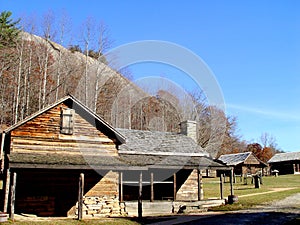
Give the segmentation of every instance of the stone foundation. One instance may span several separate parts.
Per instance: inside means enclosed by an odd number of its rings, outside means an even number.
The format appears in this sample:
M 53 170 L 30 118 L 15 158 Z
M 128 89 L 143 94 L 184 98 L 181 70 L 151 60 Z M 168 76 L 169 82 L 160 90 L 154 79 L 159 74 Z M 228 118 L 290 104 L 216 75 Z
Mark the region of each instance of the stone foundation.
M 83 216 L 84 218 L 93 217 L 112 217 L 127 216 L 127 214 L 125 208 L 125 203 L 120 203 L 118 197 L 105 197 L 107 196 L 99 197 L 85 196 L 83 200 Z M 76 205 L 75 212 L 76 217 L 78 214 L 78 202 Z
M 126 216 L 127 214 L 125 208 L 125 203 L 120 203 L 118 195 L 119 191 L 118 183 L 119 177 L 118 173 L 116 172 L 109 171 L 98 183 L 87 192 L 83 198 L 83 218 L 96 217 L 111 217 Z M 73 217 L 77 217 L 78 213 L 78 203 L 76 203 L 76 206 L 72 207 L 72 209 L 68 212 L 68 216 Z

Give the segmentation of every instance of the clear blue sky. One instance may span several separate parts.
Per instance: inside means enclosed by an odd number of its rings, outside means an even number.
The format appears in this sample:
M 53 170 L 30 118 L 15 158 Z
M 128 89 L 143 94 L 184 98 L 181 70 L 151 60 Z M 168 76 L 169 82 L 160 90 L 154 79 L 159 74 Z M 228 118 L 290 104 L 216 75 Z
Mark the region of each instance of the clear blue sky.
M 280 148 L 285 151 L 300 151 L 300 9 L 300 1 L 295 0 L 269 1 L 232 1 L 228 0 L 218 1 L 213 0 L 205 1 L 162 1 L 158 0 L 144 1 L 107 1 L 91 0 L 87 1 L 61 0 L 44 1 L 22 0 L 0 0 L 0 11 L 8 10 L 12 11 L 15 17 L 33 14 L 40 16 L 50 9 L 59 13 L 64 9 L 72 19 L 73 28 L 78 29 L 83 21 L 89 16 L 104 21 L 109 28 L 115 46 L 141 40 L 162 40 L 176 43 L 189 49 L 202 58 L 214 73 L 222 89 L 225 100 L 227 114 L 238 117 L 239 134 L 247 141 L 256 141 L 263 132 L 267 132 L 275 137 Z M 150 75 L 148 71 L 142 71 L 136 68 L 133 75 L 137 77 L 144 75 Z M 159 71 L 160 67 L 154 73 L 167 74 L 169 71 Z

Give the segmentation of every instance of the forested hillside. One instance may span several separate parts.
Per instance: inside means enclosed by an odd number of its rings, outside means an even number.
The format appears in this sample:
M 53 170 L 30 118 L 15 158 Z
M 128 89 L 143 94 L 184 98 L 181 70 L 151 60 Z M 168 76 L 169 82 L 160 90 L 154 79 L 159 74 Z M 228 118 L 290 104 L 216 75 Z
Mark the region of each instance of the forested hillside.
M 224 112 L 214 107 L 208 105 L 201 90 L 187 96 L 182 96 L 169 90 L 157 90 L 155 95 L 148 94 L 144 88 L 139 87 L 131 82 L 129 78 L 122 75 L 122 71 L 115 71 L 103 56 L 103 50 L 108 41 L 102 37 L 101 42 L 96 50 L 91 47 L 88 35 L 84 40 L 85 51 L 77 45 L 71 45 L 67 48 L 63 46 L 63 39 L 58 39 L 60 44 L 52 40 L 51 36 L 53 32 L 49 23 L 45 23 L 42 28 L 44 36 L 39 36 L 19 28 L 18 21 L 12 21 L 8 12 L 2 12 L 0 23 L 0 51 L 0 123 L 3 128 L 19 121 L 48 105 L 53 103 L 67 94 L 71 94 L 113 126 L 124 128 L 178 132 L 180 122 L 187 119 L 198 121 L 198 143 L 214 156 L 226 153 L 246 151 L 246 143 L 236 134 L 237 123 L 235 118 L 226 116 Z

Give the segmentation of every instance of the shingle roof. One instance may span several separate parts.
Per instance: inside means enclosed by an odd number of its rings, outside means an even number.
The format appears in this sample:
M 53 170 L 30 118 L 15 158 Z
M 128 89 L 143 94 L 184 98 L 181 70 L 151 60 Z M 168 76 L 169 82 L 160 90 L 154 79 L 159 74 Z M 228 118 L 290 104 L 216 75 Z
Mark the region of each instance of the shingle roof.
M 151 168 L 186 168 L 191 169 L 197 168 L 201 169 L 210 168 L 220 168 L 225 169 L 227 166 L 221 163 L 216 162 L 212 159 L 208 157 L 202 156 L 177 156 L 171 155 L 167 156 L 159 155 L 150 155 L 130 154 L 121 154 L 120 157 L 126 164 L 134 166 L 143 166 Z
M 288 153 L 278 153 L 273 156 L 268 162 L 268 163 L 272 163 L 285 161 L 289 161 L 300 160 L 300 152 L 292 152 Z
M 222 155 L 217 159 L 229 166 L 235 166 L 241 163 L 242 163 L 250 156 L 251 152 L 243 152 L 245 153 L 228 154 Z
M 226 165 L 217 162 L 210 158 L 208 153 L 195 143 L 192 138 L 182 134 L 167 132 L 137 130 L 121 129 L 117 129 L 126 139 L 126 143 L 119 146 L 119 154 L 121 159 L 127 164 L 137 166 L 145 166 L 153 168 L 206 168 L 210 167 L 221 168 L 219 167 L 226 168 Z
M 137 130 L 121 129 L 117 129 L 117 131 L 125 136 L 126 140 L 126 143 L 119 146 L 119 153 L 130 154 L 141 154 L 164 155 L 170 155 L 193 156 L 209 156 L 209 154 L 193 141 L 193 139 L 185 135 L 167 132 Z

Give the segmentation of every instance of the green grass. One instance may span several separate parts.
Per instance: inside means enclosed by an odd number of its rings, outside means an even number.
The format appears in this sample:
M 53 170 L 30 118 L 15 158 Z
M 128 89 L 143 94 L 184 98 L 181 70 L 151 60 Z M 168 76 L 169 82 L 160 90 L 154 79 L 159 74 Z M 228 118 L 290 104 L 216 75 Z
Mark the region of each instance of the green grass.
M 259 189 L 254 188 L 254 184 L 251 184 L 251 179 L 248 179 L 248 184 L 246 185 L 242 182 L 238 182 L 234 184 L 234 195 L 238 196 L 238 202 L 231 205 L 228 205 L 217 207 L 212 208 L 212 210 L 222 210 L 227 211 L 243 209 L 250 208 L 256 205 L 264 204 L 268 202 L 282 199 L 296 193 L 300 193 L 300 175 L 283 175 L 278 177 L 271 176 L 267 177 L 263 177 L 263 183 Z M 213 198 L 220 197 L 219 185 L 220 184 L 216 183 L 217 179 L 204 179 L 204 198 Z M 230 183 L 224 183 L 224 197 L 230 196 Z M 294 188 L 290 190 L 285 190 L 272 193 L 269 191 L 278 190 L 281 188 Z M 242 195 L 256 194 L 260 193 L 265 193 L 263 194 L 244 197 Z M 215 183 L 211 182 L 215 180 Z

